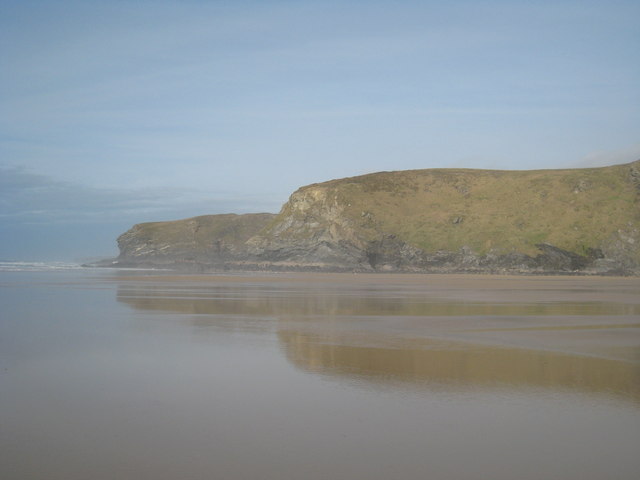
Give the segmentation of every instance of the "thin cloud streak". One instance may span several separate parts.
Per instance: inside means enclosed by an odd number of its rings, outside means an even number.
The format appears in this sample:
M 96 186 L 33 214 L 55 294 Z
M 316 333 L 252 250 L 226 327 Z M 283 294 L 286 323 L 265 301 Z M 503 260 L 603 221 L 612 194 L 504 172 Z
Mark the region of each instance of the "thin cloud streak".
M 132 190 L 124 189 L 100 189 L 77 185 L 69 182 L 56 181 L 43 175 L 29 173 L 21 169 L 0 169 L 0 217 L 6 222 L 29 224 L 80 223 L 91 224 L 127 220 L 143 221 L 151 218 L 164 219 L 189 212 L 214 213 L 243 213 L 257 211 L 277 211 L 281 204 L 276 200 L 255 195 L 241 194 L 233 192 L 219 192 L 215 195 L 200 190 L 172 188 Z

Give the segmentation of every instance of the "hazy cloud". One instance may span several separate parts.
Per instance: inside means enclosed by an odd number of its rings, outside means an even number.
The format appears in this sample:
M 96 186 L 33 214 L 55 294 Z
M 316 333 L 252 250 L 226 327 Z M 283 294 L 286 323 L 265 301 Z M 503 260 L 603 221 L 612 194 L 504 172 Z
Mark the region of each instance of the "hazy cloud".
M 577 167 L 592 167 L 605 166 L 631 162 L 632 161 L 640 160 L 640 143 L 639 143 L 626 148 L 608 151 L 600 151 L 592 152 L 585 156 L 580 162 L 575 165 Z
M 242 213 L 257 211 L 277 211 L 284 200 L 267 198 L 234 192 L 220 192 L 214 195 L 201 190 L 184 188 L 106 189 L 94 188 L 63 181 L 54 180 L 44 175 L 30 173 L 20 168 L 0 168 L 0 218 L 3 222 L 48 224 L 71 223 L 88 223 L 121 222 L 126 219 L 138 221 L 170 219 L 179 216 L 192 216 L 198 214 L 223 213 Z

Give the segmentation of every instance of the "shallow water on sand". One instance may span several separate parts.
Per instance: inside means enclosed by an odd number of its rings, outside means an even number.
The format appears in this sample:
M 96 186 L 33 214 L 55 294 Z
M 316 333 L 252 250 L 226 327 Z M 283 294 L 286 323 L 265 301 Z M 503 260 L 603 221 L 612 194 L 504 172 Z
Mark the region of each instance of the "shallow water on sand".
M 286 274 L 183 276 L 155 273 L 85 270 L 62 272 L 0 272 L 0 479 L 328 479 L 482 479 L 634 479 L 640 477 L 640 279 L 627 278 Z

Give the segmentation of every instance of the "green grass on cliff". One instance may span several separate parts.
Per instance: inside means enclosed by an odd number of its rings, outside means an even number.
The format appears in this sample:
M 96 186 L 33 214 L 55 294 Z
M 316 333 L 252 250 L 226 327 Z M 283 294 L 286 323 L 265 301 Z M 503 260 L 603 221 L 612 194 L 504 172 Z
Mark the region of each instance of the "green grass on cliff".
M 274 214 L 261 213 L 240 215 L 232 214 L 208 215 L 173 221 L 153 222 L 144 223 L 136 225 L 135 245 L 145 244 L 154 245 L 171 245 L 172 249 L 182 247 L 203 251 L 216 247 L 216 244 L 224 244 L 231 247 L 242 248 L 247 239 L 259 232 L 272 218 Z
M 333 198 L 344 207 L 343 215 L 362 237 L 374 240 L 384 234 L 391 234 L 428 252 L 442 250 L 455 251 L 467 245 L 480 254 L 494 249 L 505 253 L 515 251 L 531 254 L 538 252 L 535 244 L 545 242 L 581 254 L 601 245 L 620 229 L 640 228 L 640 186 L 631 173 L 632 169 L 640 170 L 640 161 L 630 164 L 611 167 L 567 170 L 503 171 L 447 169 L 384 172 L 311 185 L 302 189 L 326 189 L 326 198 Z

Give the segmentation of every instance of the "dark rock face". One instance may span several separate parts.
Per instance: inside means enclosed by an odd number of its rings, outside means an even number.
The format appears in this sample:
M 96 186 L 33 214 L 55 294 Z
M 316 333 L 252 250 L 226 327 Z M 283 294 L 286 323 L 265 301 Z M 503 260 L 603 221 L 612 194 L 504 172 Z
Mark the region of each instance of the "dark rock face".
M 454 170 L 427 170 L 408 172 L 387 172 L 311 185 L 294 192 L 279 214 L 214 215 L 176 221 L 139 224 L 119 237 L 120 256 L 109 265 L 162 267 L 189 271 L 254 270 L 463 273 L 640 275 L 640 162 L 598 169 L 521 172 Z
M 590 263 L 586 257 L 570 252 L 561 249 L 552 245 L 542 243 L 535 245 L 543 252 L 535 257 L 535 262 L 543 269 L 555 271 L 578 271 L 583 269 Z

